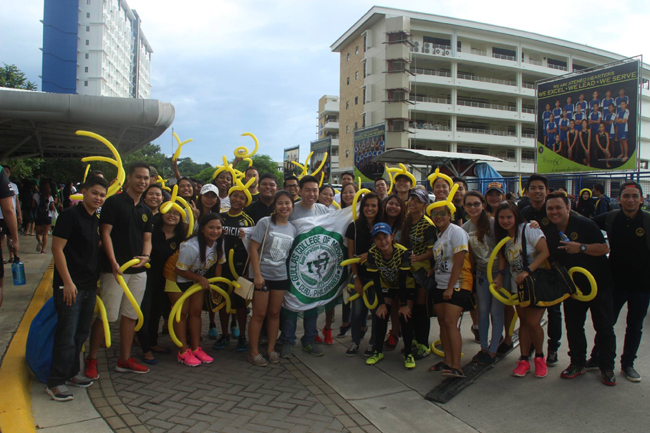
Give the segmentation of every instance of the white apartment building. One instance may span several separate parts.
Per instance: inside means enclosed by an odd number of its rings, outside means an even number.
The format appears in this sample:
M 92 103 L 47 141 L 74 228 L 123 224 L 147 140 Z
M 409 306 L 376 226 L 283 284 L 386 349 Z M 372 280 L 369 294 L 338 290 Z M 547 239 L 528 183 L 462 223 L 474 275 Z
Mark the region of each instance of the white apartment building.
M 505 159 L 504 163 L 490 164 L 503 175 L 533 173 L 535 153 L 535 81 L 619 60 L 624 56 L 584 45 L 523 31 L 465 20 L 383 7 L 373 7 L 331 46 L 332 51 L 339 53 L 341 66 L 339 113 L 340 170 L 347 170 L 353 167 L 353 136 L 356 129 L 374 125 L 386 124 L 386 148 L 409 148 L 485 154 Z M 640 152 L 642 164 L 650 159 L 650 94 L 647 83 L 650 73 L 650 66 L 644 64 L 643 77 Z
M 337 184 L 340 177 L 338 168 L 339 156 L 339 96 L 325 95 L 318 100 L 318 111 L 317 119 L 318 123 L 317 130 L 317 140 L 313 141 L 312 145 L 327 139 L 331 141 L 331 152 L 330 156 L 331 166 L 331 181 Z

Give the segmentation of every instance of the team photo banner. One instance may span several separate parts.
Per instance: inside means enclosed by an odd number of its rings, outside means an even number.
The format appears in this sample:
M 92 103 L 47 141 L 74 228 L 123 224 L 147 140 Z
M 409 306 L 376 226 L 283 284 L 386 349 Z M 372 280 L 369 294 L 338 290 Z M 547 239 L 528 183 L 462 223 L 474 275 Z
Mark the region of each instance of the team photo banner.
M 371 182 L 384 175 L 384 164 L 372 162 L 373 159 L 381 154 L 385 151 L 385 125 L 380 125 L 366 128 L 354 132 L 354 154 L 355 178 L 360 177 L 363 182 Z
M 328 137 L 323 139 L 311 142 L 310 146 L 310 150 L 313 154 L 310 160 L 310 172 L 316 171 L 321 164 L 327 152 L 327 159 L 323 168 L 324 178 L 322 183 L 330 183 L 331 168 L 332 138 Z M 317 177 L 320 182 L 320 172 Z
M 290 162 L 293 161 L 300 162 L 299 155 L 299 146 L 294 147 L 284 149 L 284 156 L 283 160 L 284 170 L 284 177 L 291 176 L 289 175 L 294 174 L 300 170 L 294 165 Z
M 637 169 L 638 138 L 637 134 L 640 61 L 633 60 L 615 65 L 538 83 L 537 88 L 537 173 L 586 172 L 632 170 Z

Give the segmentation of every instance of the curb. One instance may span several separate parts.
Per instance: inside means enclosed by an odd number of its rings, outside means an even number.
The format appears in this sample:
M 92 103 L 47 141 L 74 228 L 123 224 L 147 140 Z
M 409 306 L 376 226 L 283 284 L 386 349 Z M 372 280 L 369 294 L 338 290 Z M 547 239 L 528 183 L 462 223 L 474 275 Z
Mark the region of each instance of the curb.
M 0 420 L 0 429 L 3 433 L 24 432 L 36 432 L 32 411 L 31 398 L 31 388 L 32 374 L 25 361 L 26 342 L 30 326 L 33 319 L 45 303 L 51 296 L 53 273 L 53 259 L 48 266 L 37 288 L 16 332 L 11 341 L 0 368 Z

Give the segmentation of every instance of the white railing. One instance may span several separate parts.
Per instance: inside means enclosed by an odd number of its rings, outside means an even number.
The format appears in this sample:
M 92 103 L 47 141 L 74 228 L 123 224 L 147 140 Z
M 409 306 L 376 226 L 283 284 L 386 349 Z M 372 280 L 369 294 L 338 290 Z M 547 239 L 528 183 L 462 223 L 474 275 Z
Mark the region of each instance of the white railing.
M 557 65 L 550 63 L 548 63 L 547 66 L 549 68 L 565 71 L 566 71 L 569 69 L 565 66 Z
M 410 101 L 424 102 L 437 103 L 446 104 L 450 104 L 451 102 L 449 99 L 445 98 L 438 98 L 430 97 L 415 95 L 411 95 L 409 98 Z
M 449 131 L 451 130 L 449 126 L 438 123 L 427 122 L 421 121 L 412 121 L 409 123 L 409 127 L 415 129 L 429 130 L 444 131 Z
M 479 108 L 494 109 L 506 111 L 517 111 L 517 108 L 509 106 L 497 104 L 488 103 L 484 103 L 471 101 L 465 101 L 459 100 L 456 105 L 475 107 Z
M 523 138 L 535 138 L 535 134 L 533 133 L 522 133 L 521 136 Z
M 470 51 L 471 54 L 482 56 L 487 56 L 487 52 L 485 51 L 480 50 L 472 48 Z
M 456 76 L 461 79 L 467 79 L 475 81 L 486 82 L 505 85 L 512 86 L 517 86 L 517 82 L 510 80 L 506 80 L 487 77 L 478 76 L 460 73 Z
M 492 52 L 492 57 L 494 58 L 512 61 L 516 61 L 516 57 L 514 56 L 504 55 Z
M 459 132 L 465 132 L 472 133 L 489 135 L 506 136 L 516 136 L 516 133 L 513 132 L 496 130 L 482 129 L 470 128 L 458 127 L 455 129 Z
M 539 66 L 543 66 L 543 62 L 541 61 L 534 60 L 529 58 L 529 59 L 526 60 L 526 62 L 531 64 Z
M 450 77 L 451 75 L 450 71 L 445 71 L 429 69 L 418 68 L 414 68 L 410 70 L 416 74 L 430 75 L 446 77 Z
M 535 109 L 527 108 L 523 107 L 525 108 L 522 108 L 522 112 L 524 113 L 533 114 L 535 113 Z
M 533 83 L 527 82 L 523 82 L 522 85 L 522 87 L 531 89 L 535 89 L 535 84 Z

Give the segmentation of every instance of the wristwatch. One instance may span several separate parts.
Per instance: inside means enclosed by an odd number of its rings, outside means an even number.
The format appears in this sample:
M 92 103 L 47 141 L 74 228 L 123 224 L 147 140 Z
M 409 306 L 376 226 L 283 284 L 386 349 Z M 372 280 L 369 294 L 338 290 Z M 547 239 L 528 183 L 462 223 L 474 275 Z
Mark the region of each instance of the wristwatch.
M 580 252 L 586 252 L 587 249 L 587 245 L 585 244 L 581 244 L 580 248 Z

